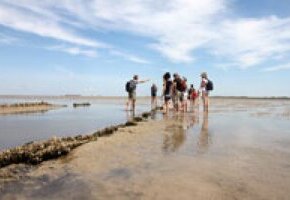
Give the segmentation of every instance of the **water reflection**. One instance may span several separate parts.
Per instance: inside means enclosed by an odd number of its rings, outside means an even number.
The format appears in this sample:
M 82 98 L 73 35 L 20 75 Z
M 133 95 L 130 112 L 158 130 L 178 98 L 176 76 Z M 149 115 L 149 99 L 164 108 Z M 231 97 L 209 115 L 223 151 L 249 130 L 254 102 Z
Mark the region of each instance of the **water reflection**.
M 125 113 L 126 111 L 126 120 L 128 121 L 132 121 L 135 116 L 133 112 L 131 111 L 126 110 Z
M 163 136 L 163 147 L 164 152 L 175 152 L 185 143 L 186 139 L 186 135 L 189 134 L 188 139 L 193 139 L 196 146 L 194 145 L 196 150 L 195 151 L 199 153 L 204 153 L 208 151 L 209 146 L 211 143 L 211 139 L 209 131 L 209 126 L 208 113 L 204 112 L 202 115 L 202 122 L 200 126 L 200 119 L 199 113 L 182 113 L 174 114 L 171 116 L 167 115 L 163 115 L 163 119 L 169 121 L 165 129 L 165 133 Z M 197 131 L 197 137 L 194 136 Z M 192 128 L 197 127 L 197 130 Z
M 186 139 L 186 133 L 189 128 L 195 125 L 196 120 L 191 118 L 190 116 L 195 116 L 193 115 L 189 115 L 185 113 L 178 113 L 172 116 L 165 115 L 162 117 L 166 120 L 170 119 L 173 120 L 173 123 L 169 123 L 165 129 L 165 133 L 163 137 L 163 148 L 164 152 L 174 152 L 176 151 L 182 146 Z
M 186 138 L 185 131 L 186 133 L 186 130 L 182 125 L 178 124 L 172 124 L 165 128 L 166 133 L 164 134 L 163 143 L 163 150 L 166 152 L 173 152 L 177 150 L 184 142 Z
M 157 118 L 157 111 L 156 110 L 152 110 L 151 113 L 151 118 L 152 120 L 156 120 Z
M 90 107 L 75 109 L 71 106 L 46 112 L 28 113 L 11 115 L 0 115 L 0 151 L 8 148 L 12 148 L 16 146 L 21 145 L 29 141 L 33 141 L 44 140 L 56 136 L 60 137 L 67 136 L 72 136 L 80 134 L 88 134 L 96 131 L 95 130 L 103 128 L 107 126 L 123 123 L 127 118 L 131 118 L 132 113 L 126 113 L 123 109 L 122 99 L 109 100 L 105 99 L 96 100 L 86 99 L 81 101 L 86 101 L 91 103 Z M 53 104 L 60 104 L 72 105 L 72 100 L 49 100 L 43 100 Z M 136 115 L 149 109 L 150 105 L 144 101 L 144 103 L 139 105 L 136 112 Z M 21 101 L 26 103 L 26 100 Z
M 202 125 L 200 131 L 199 137 L 198 138 L 197 149 L 199 153 L 203 153 L 207 152 L 208 149 L 210 144 L 210 136 L 208 126 L 208 112 L 204 112 L 203 114 L 203 118 Z

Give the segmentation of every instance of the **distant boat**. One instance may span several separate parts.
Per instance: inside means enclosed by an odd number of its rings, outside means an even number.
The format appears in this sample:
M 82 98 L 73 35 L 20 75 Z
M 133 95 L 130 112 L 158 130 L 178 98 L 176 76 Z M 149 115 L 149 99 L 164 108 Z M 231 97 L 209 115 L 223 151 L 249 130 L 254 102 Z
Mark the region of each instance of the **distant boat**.
M 86 102 L 84 103 L 73 103 L 73 107 L 86 107 L 92 105 L 90 103 Z

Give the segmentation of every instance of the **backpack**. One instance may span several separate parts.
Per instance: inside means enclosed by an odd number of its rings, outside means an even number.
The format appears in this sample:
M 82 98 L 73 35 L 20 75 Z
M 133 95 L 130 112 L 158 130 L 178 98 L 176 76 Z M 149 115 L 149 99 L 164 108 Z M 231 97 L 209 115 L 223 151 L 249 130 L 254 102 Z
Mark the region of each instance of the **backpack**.
M 126 92 L 130 92 L 129 93 L 134 91 L 136 89 L 136 85 L 134 81 L 132 80 L 131 80 L 127 82 L 125 86 Z
M 181 92 L 185 92 L 187 88 L 186 82 L 187 81 L 183 80 L 181 82 L 181 89 L 180 87 L 181 91 Z
M 210 80 L 208 80 L 208 82 L 206 86 L 206 90 L 208 91 L 212 91 L 214 89 L 213 82 Z
M 191 98 L 194 99 L 195 99 L 199 96 L 197 92 L 195 91 L 193 91 L 191 95 Z

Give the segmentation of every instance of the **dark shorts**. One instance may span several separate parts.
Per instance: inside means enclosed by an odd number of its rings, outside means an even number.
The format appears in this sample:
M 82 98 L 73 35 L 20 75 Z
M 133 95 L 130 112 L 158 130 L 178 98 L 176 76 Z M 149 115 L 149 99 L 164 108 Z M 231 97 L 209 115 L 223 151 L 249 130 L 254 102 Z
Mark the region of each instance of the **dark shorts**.
M 171 98 L 171 96 L 167 94 L 168 95 L 164 95 L 164 101 L 166 102 L 170 100 Z
M 136 100 L 136 92 L 135 91 L 133 92 L 128 92 L 128 98 L 131 100 Z
M 156 93 L 152 93 L 151 96 L 152 97 L 156 97 L 158 95 Z

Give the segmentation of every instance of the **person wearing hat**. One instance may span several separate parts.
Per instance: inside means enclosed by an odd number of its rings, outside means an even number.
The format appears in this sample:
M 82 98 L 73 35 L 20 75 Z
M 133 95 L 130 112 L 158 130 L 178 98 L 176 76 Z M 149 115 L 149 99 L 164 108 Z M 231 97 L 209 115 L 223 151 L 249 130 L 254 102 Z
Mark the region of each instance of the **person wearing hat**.
M 203 105 L 203 109 L 206 113 L 208 111 L 209 103 L 209 91 L 207 89 L 207 85 L 209 81 L 208 80 L 208 76 L 206 72 L 202 72 L 200 76 L 201 76 L 201 80 L 200 89 L 202 96 Z

